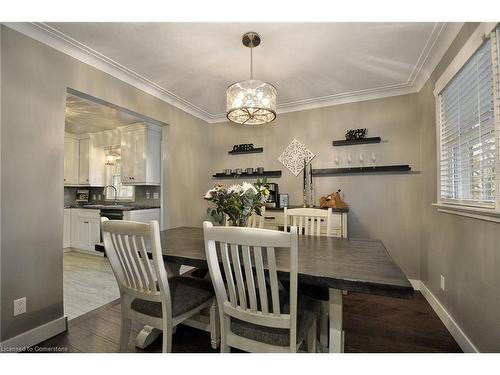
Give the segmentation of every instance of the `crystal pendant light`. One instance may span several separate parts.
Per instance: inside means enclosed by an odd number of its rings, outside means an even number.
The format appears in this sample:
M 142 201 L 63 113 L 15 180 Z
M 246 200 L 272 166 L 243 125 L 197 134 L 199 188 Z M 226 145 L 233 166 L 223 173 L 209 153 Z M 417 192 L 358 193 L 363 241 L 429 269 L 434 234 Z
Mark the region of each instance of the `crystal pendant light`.
M 258 125 L 268 123 L 272 121 L 276 118 L 276 98 L 277 92 L 275 87 L 268 83 L 253 79 L 253 48 L 260 44 L 260 36 L 254 32 L 248 32 L 243 35 L 242 42 L 246 47 L 250 48 L 250 79 L 235 83 L 228 87 L 226 91 L 227 99 L 227 118 L 232 122 L 244 125 Z

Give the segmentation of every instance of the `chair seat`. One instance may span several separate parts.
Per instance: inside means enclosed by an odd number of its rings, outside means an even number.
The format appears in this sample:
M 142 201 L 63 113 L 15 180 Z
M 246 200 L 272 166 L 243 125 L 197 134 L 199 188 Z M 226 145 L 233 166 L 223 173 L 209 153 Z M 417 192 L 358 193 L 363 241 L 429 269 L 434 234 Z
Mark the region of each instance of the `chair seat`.
M 256 341 L 278 346 L 286 346 L 290 345 L 290 330 L 263 326 L 254 324 L 234 318 L 231 321 L 231 331 L 240 336 Z M 306 296 L 299 295 L 297 303 L 297 344 L 305 339 L 308 331 L 311 325 L 317 317 L 319 306 L 319 302 Z M 280 301 L 287 301 L 280 307 L 281 313 L 288 314 L 290 310 L 289 305 L 289 298 L 288 294 L 282 296 L 280 292 Z
M 168 280 L 170 290 L 172 305 L 172 316 L 177 317 L 193 309 L 207 301 L 214 296 L 213 287 L 211 281 L 188 277 L 176 276 Z M 161 302 L 155 302 L 137 298 L 132 301 L 131 308 L 140 313 L 158 318 L 162 318 L 162 309 Z

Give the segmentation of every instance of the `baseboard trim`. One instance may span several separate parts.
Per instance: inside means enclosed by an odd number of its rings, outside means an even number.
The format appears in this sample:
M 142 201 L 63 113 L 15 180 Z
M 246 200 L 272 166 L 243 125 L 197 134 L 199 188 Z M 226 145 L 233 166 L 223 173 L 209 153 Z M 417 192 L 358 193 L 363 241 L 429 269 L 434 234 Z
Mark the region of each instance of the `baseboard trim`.
M 421 280 L 409 280 L 415 290 L 419 290 L 433 309 L 457 343 L 465 353 L 479 353 L 479 351 L 457 323 L 437 298 L 427 287 Z
M 420 291 L 421 285 L 422 284 L 420 280 L 414 279 L 409 279 L 409 280 L 411 284 L 414 289 L 414 290 L 419 291 Z
M 0 343 L 0 352 L 21 352 L 41 342 L 67 330 L 67 316 L 62 317 L 54 320 L 37 327 Z

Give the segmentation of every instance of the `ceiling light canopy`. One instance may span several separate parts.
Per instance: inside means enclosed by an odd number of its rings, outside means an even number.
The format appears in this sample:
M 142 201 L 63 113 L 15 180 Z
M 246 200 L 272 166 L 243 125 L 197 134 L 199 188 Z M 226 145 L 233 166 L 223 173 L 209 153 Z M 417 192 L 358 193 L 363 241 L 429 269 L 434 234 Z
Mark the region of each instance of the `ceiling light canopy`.
M 275 87 L 268 83 L 253 79 L 253 48 L 260 44 L 260 36 L 254 32 L 248 32 L 243 35 L 242 42 L 246 47 L 250 48 L 250 79 L 235 83 L 228 87 L 226 91 L 227 117 L 231 122 L 244 125 L 258 125 L 268 123 L 272 121 L 276 118 L 276 98 L 277 92 Z

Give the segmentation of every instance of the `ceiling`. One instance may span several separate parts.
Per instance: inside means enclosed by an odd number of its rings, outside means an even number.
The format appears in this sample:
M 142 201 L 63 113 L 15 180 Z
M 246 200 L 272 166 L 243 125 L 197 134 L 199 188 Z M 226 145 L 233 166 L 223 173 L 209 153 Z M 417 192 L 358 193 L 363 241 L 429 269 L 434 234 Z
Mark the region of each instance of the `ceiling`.
M 114 129 L 119 126 L 129 125 L 142 121 L 138 118 L 125 113 L 117 109 L 90 101 L 71 94 L 67 94 L 66 103 L 65 126 L 65 131 L 71 133 L 76 134 L 91 133 Z
M 254 50 L 254 78 L 270 82 L 278 88 L 278 112 L 285 112 L 415 92 L 421 88 L 459 30 L 462 23 L 408 23 L 67 23 L 29 24 L 31 28 L 44 33 L 39 39 L 60 49 L 63 44 L 66 52 L 106 71 L 105 64 L 119 77 L 209 122 L 225 121 L 225 89 L 229 84 L 249 78 L 249 49 L 241 45 L 241 35 L 249 30 L 261 34 L 262 44 Z

